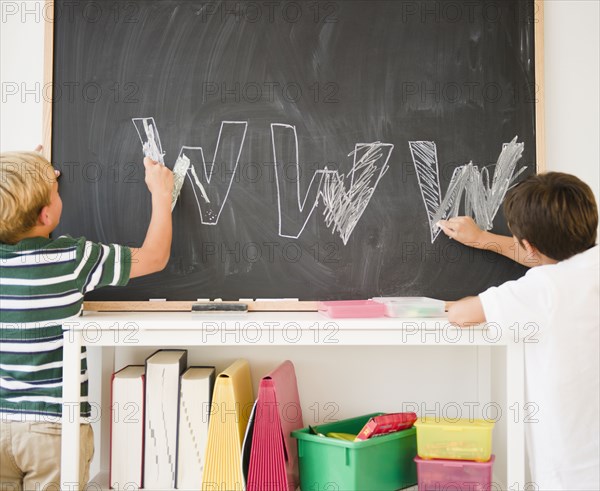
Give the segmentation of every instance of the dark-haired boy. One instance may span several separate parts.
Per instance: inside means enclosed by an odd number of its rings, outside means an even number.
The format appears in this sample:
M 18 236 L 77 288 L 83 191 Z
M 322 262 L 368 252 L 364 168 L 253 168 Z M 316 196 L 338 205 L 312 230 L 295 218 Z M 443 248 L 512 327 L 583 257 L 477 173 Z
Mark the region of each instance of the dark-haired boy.
M 510 191 L 504 203 L 505 217 L 514 238 L 500 236 L 482 231 L 469 217 L 459 217 L 440 222 L 439 226 L 450 237 L 462 243 L 480 248 L 490 248 L 532 268 L 521 278 L 451 304 L 449 308 L 449 320 L 463 325 L 488 321 L 498 323 L 501 327 L 531 333 L 531 326 L 537 333 L 525 345 L 526 396 L 528 401 L 536 405 L 535 422 L 526 425 L 526 436 L 532 480 L 540 490 L 600 490 L 599 413 L 600 372 L 599 353 L 600 310 L 599 301 L 599 249 L 596 243 L 598 216 L 596 201 L 590 187 L 574 176 L 555 172 L 529 177 Z

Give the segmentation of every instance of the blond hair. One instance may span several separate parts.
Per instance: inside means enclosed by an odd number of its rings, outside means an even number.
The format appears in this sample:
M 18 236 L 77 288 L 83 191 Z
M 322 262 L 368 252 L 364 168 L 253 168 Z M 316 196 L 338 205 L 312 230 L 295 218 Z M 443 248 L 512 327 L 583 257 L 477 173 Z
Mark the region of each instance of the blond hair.
M 14 244 L 36 224 L 39 214 L 43 207 L 49 205 L 51 198 L 52 186 L 56 179 L 52 165 L 40 154 L 36 152 L 6 152 L 0 154 L 0 243 Z

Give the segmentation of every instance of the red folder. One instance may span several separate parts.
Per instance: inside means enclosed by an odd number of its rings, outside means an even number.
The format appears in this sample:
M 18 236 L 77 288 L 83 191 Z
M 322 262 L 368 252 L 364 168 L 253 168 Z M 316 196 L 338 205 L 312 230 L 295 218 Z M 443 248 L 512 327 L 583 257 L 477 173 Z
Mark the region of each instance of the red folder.
M 372 437 L 403 430 L 410 428 L 413 426 L 417 419 L 416 413 L 412 412 L 407 412 L 403 413 L 392 413 L 371 417 L 356 437 L 354 441 L 359 441 L 366 440 Z
M 294 491 L 299 484 L 297 449 L 296 443 L 291 436 L 291 432 L 304 427 L 294 367 L 290 361 L 286 361 L 261 380 L 258 391 L 250 456 L 247 484 L 247 491 Z

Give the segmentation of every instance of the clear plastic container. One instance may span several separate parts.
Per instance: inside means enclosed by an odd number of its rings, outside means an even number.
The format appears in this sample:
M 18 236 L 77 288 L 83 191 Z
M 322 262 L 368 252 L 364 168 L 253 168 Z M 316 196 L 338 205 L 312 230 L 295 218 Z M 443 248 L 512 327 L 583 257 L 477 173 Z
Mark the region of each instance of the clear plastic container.
M 490 460 L 484 463 L 468 461 L 446 460 L 424 460 L 418 457 L 414 458 L 417 465 L 418 483 L 418 487 L 419 491 L 440 491 L 444 490 L 461 491 L 490 491 L 492 489 L 492 474 L 494 459 L 493 454 Z
M 452 421 L 434 417 L 418 418 L 415 424 L 417 431 L 417 440 L 418 456 L 425 459 L 471 460 L 481 462 L 486 462 L 490 460 L 492 448 L 492 434 L 494 423 L 483 420 L 475 420 L 461 419 Z
M 445 317 L 445 301 L 424 297 L 375 297 L 374 301 L 381 303 L 385 306 L 386 311 L 385 315 L 389 317 L 419 318 L 428 317 Z

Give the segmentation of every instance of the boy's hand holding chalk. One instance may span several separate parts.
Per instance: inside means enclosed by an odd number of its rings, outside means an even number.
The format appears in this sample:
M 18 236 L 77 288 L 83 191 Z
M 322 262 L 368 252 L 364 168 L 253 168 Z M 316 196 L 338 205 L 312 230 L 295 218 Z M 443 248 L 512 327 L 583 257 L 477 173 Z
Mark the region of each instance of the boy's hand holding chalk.
M 171 203 L 172 194 L 174 185 L 173 174 L 171 170 L 160 163 L 155 161 L 148 157 L 144 157 L 145 177 L 145 182 L 153 198 L 163 198 Z
M 145 157 L 150 159 L 151 162 L 155 162 L 164 166 L 164 155 L 158 131 L 155 123 L 154 118 L 133 118 L 132 120 L 139 135 Z M 175 163 L 173 170 L 173 178 L 174 184 L 172 188 L 171 203 L 171 211 L 174 208 L 185 179 L 187 172 L 190 167 L 190 160 L 182 153 Z
M 485 233 L 475 222 L 472 217 L 464 216 L 459 217 L 454 217 L 447 220 L 439 220 L 436 224 L 447 236 L 461 243 L 470 245 L 479 244 L 483 244 Z M 476 245 L 474 247 L 482 247 Z

